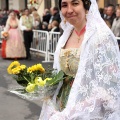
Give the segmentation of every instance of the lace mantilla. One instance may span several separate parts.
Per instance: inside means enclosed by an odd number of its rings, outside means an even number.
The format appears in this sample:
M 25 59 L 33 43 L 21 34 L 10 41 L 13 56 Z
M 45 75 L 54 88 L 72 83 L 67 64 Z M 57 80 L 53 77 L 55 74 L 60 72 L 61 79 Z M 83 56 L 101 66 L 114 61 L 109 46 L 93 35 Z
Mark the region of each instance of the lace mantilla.
M 44 104 L 42 111 L 42 115 L 40 116 L 40 120 L 120 120 L 120 55 L 118 46 L 117 41 L 114 36 L 113 34 L 102 19 L 99 13 L 97 5 L 96 0 L 91 0 L 91 4 L 90 9 L 87 16 L 86 33 L 85 33 L 83 42 L 81 48 L 80 60 L 78 70 L 74 81 L 71 89 L 66 108 L 61 112 L 57 111 L 55 108 L 56 101 L 55 100 L 56 97 L 62 84 L 63 83 L 60 83 L 57 90 L 53 100 L 45 101 Z M 62 23 L 64 31 L 64 32 L 59 41 L 55 54 L 54 68 L 58 70 L 58 71 L 61 69 L 58 60 L 59 60 L 60 50 L 65 44 L 73 28 L 73 26 L 68 23 L 65 26 L 63 22 Z

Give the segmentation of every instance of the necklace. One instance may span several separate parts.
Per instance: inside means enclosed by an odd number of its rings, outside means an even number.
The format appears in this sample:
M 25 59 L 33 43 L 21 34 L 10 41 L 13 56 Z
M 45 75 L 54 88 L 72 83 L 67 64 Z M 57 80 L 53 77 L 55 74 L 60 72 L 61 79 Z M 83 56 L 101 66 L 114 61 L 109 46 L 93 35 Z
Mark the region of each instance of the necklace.
M 78 39 L 78 44 L 81 38 L 81 35 L 85 32 L 86 28 L 86 26 L 84 26 L 80 32 L 79 32 L 75 30 L 76 35 L 77 33 Z

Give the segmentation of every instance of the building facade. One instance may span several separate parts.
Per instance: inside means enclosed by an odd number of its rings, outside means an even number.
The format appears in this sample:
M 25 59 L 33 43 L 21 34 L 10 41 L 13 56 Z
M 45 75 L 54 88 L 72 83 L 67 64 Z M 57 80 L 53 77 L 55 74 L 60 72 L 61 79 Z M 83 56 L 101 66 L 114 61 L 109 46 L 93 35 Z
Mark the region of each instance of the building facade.
M 23 9 L 27 6 L 28 0 L 0 0 L 0 9 L 5 9 L 9 10 L 10 9 L 14 9 L 18 10 Z
M 104 8 L 102 7 L 109 5 L 107 4 L 112 4 L 117 5 L 115 4 L 120 4 L 120 0 L 98 0 L 98 4 L 99 8 Z
M 27 6 L 29 2 L 29 0 L 0 0 L 0 9 L 5 9 L 3 8 L 10 9 L 14 9 L 18 10 L 23 9 L 26 7 L 27 7 Z M 60 0 L 38 0 L 39 4 L 39 6 L 37 8 L 40 14 L 43 13 L 43 12 L 45 8 L 49 8 L 53 6 L 58 6 L 58 1 Z M 102 8 L 108 4 L 112 4 L 117 5 L 115 4 L 120 4 L 120 0 L 97 0 L 98 2 L 99 9 L 100 8 Z

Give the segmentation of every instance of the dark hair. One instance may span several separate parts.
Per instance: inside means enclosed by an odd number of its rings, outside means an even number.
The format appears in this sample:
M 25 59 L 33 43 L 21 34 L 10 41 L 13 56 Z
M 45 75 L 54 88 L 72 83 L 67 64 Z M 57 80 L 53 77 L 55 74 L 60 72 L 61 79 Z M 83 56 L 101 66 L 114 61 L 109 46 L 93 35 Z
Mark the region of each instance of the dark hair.
M 58 11 L 59 11 L 59 8 L 58 7 L 54 7 L 53 10 Z
M 27 8 L 25 8 L 24 11 L 28 10 L 29 12 L 29 9 Z
M 89 10 L 91 3 L 91 1 L 89 0 L 82 0 L 84 7 L 86 10 Z M 59 0 L 59 7 L 61 11 L 61 4 L 62 0 Z
M 16 10 L 11 9 L 9 12 L 9 14 L 14 13 L 14 15 L 17 15 L 15 11 Z
M 108 4 L 107 7 L 112 7 L 113 10 L 115 10 L 115 6 L 112 4 Z

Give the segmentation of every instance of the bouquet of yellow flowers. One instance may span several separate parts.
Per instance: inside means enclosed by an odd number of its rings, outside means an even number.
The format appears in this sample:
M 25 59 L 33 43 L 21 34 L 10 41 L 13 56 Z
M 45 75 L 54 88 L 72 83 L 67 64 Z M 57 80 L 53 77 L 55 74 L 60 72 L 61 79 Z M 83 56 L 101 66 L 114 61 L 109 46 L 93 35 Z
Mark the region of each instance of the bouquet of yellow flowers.
M 27 65 L 22 65 L 17 61 L 12 62 L 10 65 L 9 65 L 7 69 L 8 73 L 14 75 L 14 77 L 13 77 L 19 85 L 23 87 L 22 89 L 11 90 L 12 93 L 16 93 L 16 94 L 21 96 L 22 97 L 30 99 L 31 96 L 32 100 L 35 96 L 38 98 L 42 96 L 41 94 L 43 94 L 43 90 L 44 88 L 48 88 L 58 84 L 58 83 L 64 79 L 64 74 L 61 70 L 59 73 L 53 72 L 53 70 L 47 69 L 49 70 L 45 70 L 45 68 L 41 65 L 43 64 L 37 64 L 30 67 L 25 66 Z
M 9 35 L 8 32 L 4 31 L 2 32 L 1 33 L 3 37 L 4 38 L 8 38 Z

